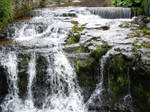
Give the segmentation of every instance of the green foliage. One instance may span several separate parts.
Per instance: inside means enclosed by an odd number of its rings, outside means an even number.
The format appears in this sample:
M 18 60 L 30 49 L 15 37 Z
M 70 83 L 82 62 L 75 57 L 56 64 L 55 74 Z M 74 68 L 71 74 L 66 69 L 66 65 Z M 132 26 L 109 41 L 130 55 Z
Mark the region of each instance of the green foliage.
M 81 25 L 77 22 L 79 21 L 71 21 L 71 22 L 73 25 L 72 30 L 69 32 L 68 37 L 66 43 L 69 44 L 73 44 L 79 42 L 81 35 L 82 31 L 84 30 L 86 25 L 88 24 L 86 23 Z
M 12 4 L 12 0 L 0 0 L 0 30 L 3 26 L 3 25 L 7 23 L 7 22 L 13 18 L 13 11 Z
M 109 87 L 115 94 L 119 96 L 123 94 L 127 91 L 128 87 L 128 77 L 127 73 L 129 69 L 132 65 L 132 61 L 131 63 L 128 59 L 127 61 L 126 58 L 121 54 L 114 56 L 112 59 L 111 63 L 110 72 L 108 77 Z
M 143 14 L 143 8 L 145 13 L 145 14 L 149 16 L 150 16 L 150 0 L 112 0 L 112 4 L 116 6 L 131 7 L 139 7 L 142 9 L 137 9 L 137 15 L 139 15 Z
M 150 16 L 150 0 L 143 0 L 143 4 L 145 13 L 146 15 Z
M 141 31 L 145 34 L 149 34 L 150 36 L 150 31 L 147 29 L 145 28 Z
M 143 2 L 143 0 L 112 0 L 112 4 L 116 6 L 122 6 L 127 7 L 138 6 L 142 6 Z
M 137 11 L 137 15 L 141 15 L 145 13 L 144 12 L 142 8 L 138 8 Z
M 76 68 L 76 72 L 79 73 L 80 68 L 79 67 L 80 61 L 79 59 L 76 63 L 75 68 Z

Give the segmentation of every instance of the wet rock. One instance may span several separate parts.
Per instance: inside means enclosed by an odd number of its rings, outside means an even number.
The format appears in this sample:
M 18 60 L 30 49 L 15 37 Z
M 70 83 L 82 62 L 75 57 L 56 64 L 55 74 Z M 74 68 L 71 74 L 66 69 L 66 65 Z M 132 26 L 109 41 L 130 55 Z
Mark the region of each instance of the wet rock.
M 99 79 L 98 79 L 100 71 L 99 66 L 101 56 L 105 54 L 109 48 L 108 49 L 108 44 L 106 42 L 102 42 L 100 37 L 90 37 L 92 38 L 84 39 L 81 38 L 81 42 L 78 44 L 66 45 L 65 48 L 64 48 L 67 53 L 66 54 L 67 57 L 74 63 L 77 74 L 78 82 L 79 80 L 79 85 L 82 89 L 82 93 L 84 97 L 84 101 L 86 102 L 96 87 L 97 82 L 98 84 Z M 81 48 L 85 50 L 81 50 L 80 50 Z M 88 51 L 87 53 L 85 52 Z M 93 50 L 92 48 L 93 46 Z M 88 49 L 86 50 L 84 49 Z
M 38 23 L 38 25 L 37 23 L 35 29 L 38 33 L 42 33 L 47 29 L 47 25 L 42 23 Z
M 0 39 L 5 39 L 7 37 L 7 33 L 5 31 L 1 31 L 0 34 Z
M 72 11 L 68 12 L 67 12 L 59 14 L 55 14 L 56 17 L 60 17 L 58 16 L 65 17 L 73 17 L 73 18 L 77 17 L 77 14 L 74 12 L 70 12 Z
M 90 51 L 91 51 L 91 52 L 95 50 L 97 46 L 100 46 L 106 43 L 107 42 L 102 41 L 101 38 L 102 37 L 90 37 L 86 39 L 84 39 L 83 37 L 79 40 L 81 41 L 80 44 L 86 48 Z
M 8 24 L 10 25 L 5 25 L 4 27 L 0 32 L 0 39 L 6 39 L 6 36 L 8 38 L 9 37 L 13 37 L 15 32 L 15 29 L 14 29 L 12 24 Z
M 87 101 L 90 96 L 94 90 L 99 80 L 99 75 L 100 71 L 99 66 L 101 56 L 105 54 L 107 52 L 108 48 L 106 47 L 107 48 L 103 47 L 106 45 L 102 45 L 101 48 L 102 49 L 96 49 L 92 52 L 86 56 L 81 56 L 74 58 L 73 58 L 75 65 L 76 70 L 78 78 L 79 84 L 83 91 L 82 93 L 84 97 L 84 101 Z M 82 57 L 84 58 L 81 58 Z
M 132 112 L 133 110 L 137 112 L 145 111 L 149 111 L 149 100 L 150 90 L 148 86 L 149 85 L 150 75 L 150 66 L 148 65 L 144 65 L 140 57 L 136 57 L 129 58 L 126 56 L 122 54 L 118 54 L 111 57 L 109 57 L 109 60 L 107 66 L 105 70 L 104 79 L 104 88 L 105 86 L 107 96 L 105 100 L 104 101 L 109 98 L 112 99 L 108 102 L 107 106 L 113 111 L 119 111 Z
M 146 23 L 149 23 L 150 21 L 150 17 L 145 17 L 143 21 Z
M 108 26 L 101 26 L 100 29 L 105 30 L 109 30 L 111 28 Z
M 65 49 L 63 50 L 69 53 L 73 53 L 72 52 L 79 49 L 80 45 L 81 44 L 76 43 L 78 44 L 75 44 L 65 45 L 63 49 Z
M 72 13 L 70 12 L 68 13 L 63 13 L 62 16 L 65 17 L 77 17 L 76 13 Z
M 106 84 L 105 82 L 105 84 L 109 90 L 109 95 L 111 99 L 112 100 L 108 103 L 110 103 L 112 110 L 114 107 L 115 111 L 116 109 L 121 111 L 125 110 L 129 108 L 129 109 L 131 108 L 126 106 L 132 106 L 131 104 L 132 102 L 128 100 L 126 100 L 130 102 L 126 103 L 125 104 L 125 99 L 124 101 L 125 96 L 129 94 L 128 92 L 129 92 L 130 87 L 129 83 L 130 85 L 130 69 L 132 68 L 133 64 L 133 62 L 125 56 L 121 54 L 113 56 L 110 60 L 108 76 L 105 81 L 109 83 Z
M 96 85 L 98 82 L 98 75 L 99 71 L 98 66 L 99 66 L 93 58 L 88 58 L 84 61 L 84 65 L 82 61 L 78 59 L 77 61 L 76 59 L 76 64 L 75 66 L 77 73 L 79 84 L 83 91 L 82 93 L 84 97 L 84 100 L 87 101 L 90 96 L 90 95 L 94 90 L 96 86 Z M 88 87 L 89 89 L 87 90 L 86 88 Z
M 2 68 L 4 67 L 0 65 L 0 105 L 3 99 L 6 95 L 8 92 L 8 87 L 7 80 L 7 76 L 8 74 L 6 69 L 4 68 Z
M 95 58 L 97 60 L 99 60 L 102 55 L 103 55 L 108 51 L 109 47 L 107 42 L 104 42 L 104 43 L 97 46 L 95 48 L 91 53 L 91 56 Z
M 77 59 L 83 60 L 85 63 L 85 60 L 88 59 L 86 58 L 90 56 L 90 53 L 73 53 L 69 54 L 71 53 L 66 53 L 66 56 L 70 59 L 76 60 Z
M 146 29 L 150 29 L 150 23 L 147 23 L 146 27 L 148 28 Z
M 33 34 L 31 34 L 34 33 L 34 32 L 39 34 L 42 33 L 47 29 L 47 25 L 43 23 L 31 23 L 29 24 L 28 25 L 24 30 L 24 35 L 28 35 L 26 36 L 30 35 L 34 35 Z M 29 31 L 30 33 L 28 33 Z M 31 32 L 33 33 L 30 32 L 33 31 Z
M 18 79 L 19 94 L 20 98 L 24 98 L 22 99 L 26 98 L 27 92 L 28 78 L 29 74 L 27 73 L 28 69 L 28 64 L 30 60 L 30 54 L 25 54 L 19 53 L 18 58 L 18 77 L 19 81 Z
M 143 28 L 147 25 L 145 24 L 146 20 L 145 22 L 146 17 L 144 16 L 138 16 L 138 17 L 133 20 L 135 21 L 132 21 L 132 23 L 137 24 L 141 27 L 139 28 Z
M 120 24 L 119 27 L 122 28 L 129 28 L 133 26 L 129 23 L 124 23 L 126 24 Z
M 38 56 L 37 54 L 36 65 L 36 77 L 33 83 L 32 89 L 34 101 L 34 103 L 37 108 L 41 108 L 42 105 L 45 99 L 46 94 L 47 92 L 49 93 L 50 91 L 49 86 L 50 88 L 50 84 L 48 83 L 46 83 L 48 78 L 47 75 L 48 62 L 47 61 L 45 57 L 40 54 Z M 52 61 L 51 65 L 53 63 Z
M 150 74 L 149 76 L 150 72 L 150 65 L 143 65 L 143 63 L 139 62 L 135 64 L 137 65 L 136 66 L 135 68 L 132 72 L 130 76 L 131 78 L 131 92 L 133 100 L 134 110 L 137 112 L 146 111 L 150 111 L 150 89 L 148 85 L 150 84 Z

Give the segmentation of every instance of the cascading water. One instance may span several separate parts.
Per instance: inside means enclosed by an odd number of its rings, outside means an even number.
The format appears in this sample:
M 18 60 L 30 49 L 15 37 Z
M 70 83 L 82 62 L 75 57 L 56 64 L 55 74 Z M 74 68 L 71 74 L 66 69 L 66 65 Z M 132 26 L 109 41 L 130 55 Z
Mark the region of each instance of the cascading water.
M 17 86 L 18 80 L 18 76 L 17 61 L 17 57 L 15 52 L 10 52 L 7 54 L 2 55 L 1 60 L 1 64 L 6 68 L 8 73 L 7 82 L 9 84 L 8 87 L 9 85 L 8 90 L 8 94 L 5 98 L 4 102 L 1 106 L 1 108 L 2 108 L 4 112 L 6 111 L 6 112 L 12 109 L 17 108 L 16 106 L 15 108 L 15 104 L 19 102 L 18 91 L 19 93 L 18 84 Z
M 118 18 L 131 18 L 131 9 L 129 8 L 125 8 L 119 7 L 115 8 L 117 7 L 100 7 L 98 8 L 91 8 L 89 9 L 92 14 L 98 15 L 103 18 L 115 19 Z
M 28 76 L 29 74 L 28 79 L 28 84 L 27 88 L 28 92 L 27 95 L 28 93 L 27 97 L 27 100 L 25 102 L 29 109 L 30 108 L 34 108 L 33 100 L 32 91 L 32 84 L 34 79 L 36 75 L 36 60 L 35 53 L 33 53 L 33 55 L 31 57 L 28 67 Z
M 95 90 L 89 99 L 86 104 L 88 106 L 93 104 L 95 100 L 97 100 L 98 98 L 99 102 L 99 106 L 101 107 L 103 103 L 102 97 L 103 97 L 102 93 L 104 90 L 105 89 L 104 84 L 104 77 L 106 70 L 107 67 L 108 69 L 108 66 L 106 66 L 109 60 L 108 60 L 110 57 L 110 53 L 112 53 L 111 49 L 110 51 L 109 51 L 102 57 L 100 65 L 100 71 L 99 75 L 100 73 L 100 78 L 99 82 L 96 86 L 96 89 Z
M 6 103 L 5 101 L 1 104 L 2 112 L 50 112 L 48 111 L 55 112 L 86 112 L 83 102 L 79 86 L 78 86 L 76 78 L 76 74 L 73 69 L 68 60 L 64 54 L 61 46 L 68 31 L 71 26 L 71 24 L 59 20 L 59 17 L 55 20 L 54 12 L 51 12 L 51 10 L 45 9 L 45 11 L 41 11 L 41 15 L 39 15 L 30 20 L 23 23 L 14 25 L 15 31 L 15 37 L 7 37 L 15 39 L 13 40 L 18 43 L 20 47 L 22 46 L 27 48 L 27 50 L 23 49 L 23 52 L 30 53 L 31 55 L 30 59 L 25 59 L 28 63 L 27 72 L 28 76 L 27 87 L 27 91 L 25 95 L 25 100 L 18 97 L 18 92 L 19 92 L 17 79 L 18 77 L 17 57 L 15 53 L 13 54 L 9 52 L 8 58 L 4 57 L 1 61 L 3 66 L 8 69 L 8 72 L 10 76 L 8 84 L 12 84 L 9 88 L 9 93 L 13 99 L 13 103 L 6 95 Z M 36 64 L 36 60 L 37 55 L 43 55 L 43 59 L 44 57 L 47 61 L 47 70 L 44 68 L 45 71 L 47 71 L 47 78 L 46 83 L 50 86 L 42 89 L 45 91 L 45 96 L 42 97 L 43 101 L 42 102 L 42 107 L 36 107 L 35 105 L 33 88 L 34 84 L 36 78 L 38 78 L 37 74 L 38 68 Z M 16 49 L 18 54 L 22 52 Z M 64 26 L 68 26 L 68 28 L 64 28 Z M 50 55 L 52 51 L 53 55 Z M 44 17 L 40 16 L 43 15 Z
M 108 83 L 110 82 L 106 81 L 110 79 L 105 80 L 107 79 L 103 78 L 106 77 L 108 78 L 109 72 L 110 60 L 113 55 L 116 55 L 121 53 L 115 50 L 117 48 L 129 48 L 127 49 L 131 48 L 127 45 L 128 46 L 116 46 L 111 49 L 104 55 L 102 57 L 100 65 L 101 72 L 100 73 L 100 78 L 99 82 L 96 86 L 96 87 L 95 91 L 91 95 L 89 99 L 86 104 L 87 107 L 94 106 L 95 104 L 95 108 L 97 106 L 96 103 L 97 103 L 96 101 L 98 100 L 98 108 L 102 109 L 103 107 L 101 106 L 105 105 L 104 102 L 105 99 L 102 98 L 104 97 L 103 93 L 106 89 L 105 84 L 106 82 L 108 86 Z M 131 87 L 129 76 L 129 69 L 127 75 L 128 79 L 128 90 L 124 96 L 123 97 L 123 102 L 122 102 L 125 107 L 126 108 L 127 108 L 132 112 L 134 112 L 132 104 L 133 102 L 132 103 L 132 98 L 130 90 L 131 90 L 130 85 Z M 122 54 L 129 56 L 134 54 L 127 53 L 127 54 L 125 52 Z M 103 111 L 105 112 L 106 110 L 100 110 L 103 112 Z M 107 98 L 108 101 L 111 99 Z M 106 100 L 105 102 L 107 102 Z M 107 111 L 109 111 L 108 109 Z
M 47 75 L 49 76 L 48 82 L 49 82 L 51 87 L 50 90 L 51 91 L 50 95 L 47 95 L 47 97 L 44 103 L 43 108 L 44 108 L 46 112 L 48 111 L 57 112 L 85 112 L 84 108 L 81 106 L 83 106 L 82 97 L 80 93 L 80 90 L 75 80 L 76 80 L 76 76 L 74 71 L 72 67 L 71 67 L 69 62 L 62 52 L 59 51 L 58 53 L 58 50 L 56 54 L 54 54 L 54 71 L 52 71 L 51 66 L 50 60 L 48 56 L 47 58 L 49 66 L 48 67 L 48 71 Z M 46 106 L 46 110 L 45 108 Z
M 108 41 L 113 45 L 124 42 L 125 35 L 130 30 L 120 30 L 118 25 L 124 21 L 131 21 L 129 18 L 131 17 L 130 14 L 131 13 L 129 9 L 113 9 L 119 18 L 128 18 L 128 19 L 113 20 L 109 19 L 103 19 L 107 16 L 109 18 L 114 18 L 117 16 L 103 14 L 112 10 L 111 8 L 102 10 L 95 8 L 88 9 L 83 7 L 81 8 L 67 7 L 69 8 L 43 9 L 37 9 L 32 13 L 36 16 L 31 19 L 23 22 L 14 23 L 13 28 L 15 29 L 15 33 L 12 37 L 8 37 L 8 39 L 12 39 L 16 44 L 5 53 L 5 49 L 1 51 L 0 57 L 1 55 L 0 63 L 5 68 L 8 73 L 7 79 L 9 87 L 9 92 L 4 99 L 1 105 L 2 112 L 87 112 L 89 106 L 98 95 L 101 104 L 103 103 L 101 98 L 101 94 L 104 89 L 104 78 L 105 66 L 109 53 L 103 56 L 100 67 L 101 69 L 100 78 L 100 82 L 97 86 L 95 90 L 89 99 L 87 103 L 83 102 L 83 97 L 81 94 L 81 90 L 78 84 L 77 77 L 73 67 L 72 67 L 63 50 L 63 45 L 68 33 L 72 26 L 71 21 L 75 20 L 82 24 L 87 23 L 86 30 L 92 28 L 92 30 L 88 30 L 87 39 L 89 35 L 100 36 L 103 40 Z M 18 80 L 18 73 L 20 70 L 18 66 L 19 61 L 25 58 L 26 62 L 20 64 L 26 64 L 27 68 L 26 72 L 27 74 L 27 89 L 23 98 L 19 97 L 19 93 Z M 105 25 L 109 25 L 113 27 L 108 31 L 97 31 L 96 28 Z M 95 10 L 99 10 L 97 13 L 104 16 L 104 18 L 100 18 L 99 16 L 95 15 Z M 42 88 L 42 92 L 35 87 L 39 84 L 40 88 Z M 38 106 L 36 98 L 40 100 Z M 20 53 L 24 57 L 19 58 Z M 68 13 L 64 17 L 64 13 Z M 41 66 L 42 70 L 38 70 Z M 47 87 L 43 87 L 44 84 Z M 86 40 L 81 37 L 81 39 Z M 28 56 L 30 57 L 28 60 Z M 68 14 L 71 13 L 71 15 Z M 122 15 L 119 14 L 122 13 Z M 40 63 L 40 65 L 37 64 Z

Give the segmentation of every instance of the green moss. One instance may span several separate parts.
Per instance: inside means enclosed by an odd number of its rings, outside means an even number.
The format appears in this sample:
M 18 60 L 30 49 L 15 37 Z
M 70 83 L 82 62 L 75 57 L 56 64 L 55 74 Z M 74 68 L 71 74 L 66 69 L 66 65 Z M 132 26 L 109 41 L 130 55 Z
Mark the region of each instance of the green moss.
M 150 41 L 143 41 L 143 42 L 138 45 L 138 44 L 134 42 L 132 43 L 133 47 L 133 49 L 148 48 L 150 48 Z
M 126 60 L 124 56 L 120 54 L 121 55 L 114 56 L 112 59 L 111 67 L 110 68 L 110 72 L 108 77 L 109 87 L 114 93 L 115 94 L 119 96 L 123 95 L 127 90 L 128 88 L 128 77 L 127 73 L 130 66 L 131 68 L 131 64 L 129 60 Z
M 145 23 L 150 23 L 150 17 L 146 17 L 144 20 Z
M 72 21 L 70 22 L 74 25 L 73 26 L 71 30 L 68 35 L 66 42 L 66 44 L 71 44 L 78 43 L 80 39 L 82 31 L 84 30 L 87 23 L 81 25 L 77 22 L 79 21 Z
M 80 69 L 79 68 L 80 61 L 79 59 L 76 63 L 75 67 L 76 69 L 76 71 L 78 74 Z
M 88 88 L 93 87 L 91 88 L 95 87 L 95 86 L 98 82 L 97 78 L 95 77 L 98 76 L 98 72 L 97 69 L 99 66 L 99 64 L 94 61 L 88 60 L 86 62 L 84 66 L 81 66 L 81 62 L 79 60 L 77 61 L 75 66 L 78 78 L 79 84 L 81 87 L 90 87 Z
M 96 87 L 94 86 L 98 83 L 99 79 L 98 81 L 99 71 L 99 63 L 100 65 L 102 55 L 106 53 L 108 49 L 108 45 L 109 44 L 105 43 L 102 45 L 97 46 L 95 50 L 85 59 L 87 60 L 76 60 L 75 65 L 76 70 L 79 82 L 79 85 L 82 87 L 87 87 L 92 88 L 91 91 Z M 79 48 L 81 49 L 83 48 Z M 81 51 L 83 50 L 79 50 Z
M 26 62 L 29 63 L 29 59 L 30 58 L 26 57 Z
M 88 53 L 89 51 L 89 49 L 80 45 L 80 47 L 76 50 L 72 52 L 76 53 Z
M 150 110 L 150 108 L 145 108 L 150 106 L 150 91 L 144 90 L 143 86 L 144 85 L 140 84 L 139 85 L 134 87 L 134 91 L 136 94 L 136 96 L 134 96 L 138 99 L 135 99 L 135 100 L 137 104 L 137 107 L 138 105 L 141 111 L 144 110 Z
M 119 27 L 122 28 L 129 28 L 133 26 L 128 24 L 127 25 L 123 24 L 122 24 L 120 24 Z
M 141 31 L 145 34 L 149 34 L 150 36 L 150 31 L 147 29 L 145 28 Z
M 95 50 L 93 52 L 92 50 L 91 56 L 93 57 L 98 61 L 100 57 L 104 54 L 105 54 L 108 49 L 108 43 L 106 41 L 104 44 L 97 46 Z

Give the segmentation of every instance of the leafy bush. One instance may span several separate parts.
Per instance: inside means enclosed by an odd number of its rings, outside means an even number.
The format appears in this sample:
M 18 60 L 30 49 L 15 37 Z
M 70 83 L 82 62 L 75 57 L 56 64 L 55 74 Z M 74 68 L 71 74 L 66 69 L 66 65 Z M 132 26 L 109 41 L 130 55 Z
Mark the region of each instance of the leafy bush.
M 150 0 L 112 0 L 112 4 L 116 6 L 130 7 L 141 7 L 141 9 L 139 10 L 137 10 L 138 15 L 141 14 L 144 9 L 145 14 L 149 16 L 150 16 Z
M 7 22 L 13 18 L 13 11 L 12 4 L 12 0 L 0 0 L 0 29 L 1 29 L 3 25 L 7 23 Z
M 142 6 L 143 2 L 143 0 L 112 0 L 113 5 L 118 6 L 130 7 L 133 6 Z

